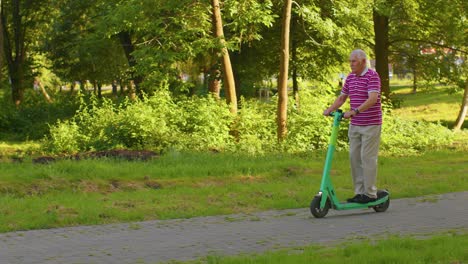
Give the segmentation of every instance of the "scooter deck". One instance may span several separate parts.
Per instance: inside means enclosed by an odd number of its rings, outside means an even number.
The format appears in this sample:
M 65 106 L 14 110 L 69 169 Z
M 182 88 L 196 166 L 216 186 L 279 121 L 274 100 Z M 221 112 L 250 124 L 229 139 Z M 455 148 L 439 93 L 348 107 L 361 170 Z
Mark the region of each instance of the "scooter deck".
M 373 202 L 365 203 L 344 203 L 346 202 L 335 204 L 333 209 L 338 210 L 358 209 L 360 208 L 368 208 L 376 206 L 381 204 L 385 202 L 389 199 L 389 196 L 387 195 Z

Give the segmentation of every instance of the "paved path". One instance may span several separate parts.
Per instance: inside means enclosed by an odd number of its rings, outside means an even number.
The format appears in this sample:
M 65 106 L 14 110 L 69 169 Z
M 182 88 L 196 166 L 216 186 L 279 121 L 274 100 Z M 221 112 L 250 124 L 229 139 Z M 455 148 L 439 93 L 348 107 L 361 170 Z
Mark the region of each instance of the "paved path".
M 332 211 L 323 219 L 316 219 L 311 216 L 307 208 L 290 210 L 261 212 L 250 215 L 235 215 L 195 218 L 191 219 L 141 222 L 128 224 L 119 224 L 95 226 L 84 226 L 56 229 L 15 232 L 0 234 L 0 264 L 31 263 L 37 264 L 54 263 L 155 263 L 173 260 L 188 260 L 211 254 L 223 255 L 254 252 L 319 243 L 328 243 L 350 238 L 380 236 L 391 233 L 408 234 L 424 234 L 453 229 L 468 230 L 468 191 L 420 198 L 392 200 L 389 210 L 384 213 L 376 213 L 372 210 Z

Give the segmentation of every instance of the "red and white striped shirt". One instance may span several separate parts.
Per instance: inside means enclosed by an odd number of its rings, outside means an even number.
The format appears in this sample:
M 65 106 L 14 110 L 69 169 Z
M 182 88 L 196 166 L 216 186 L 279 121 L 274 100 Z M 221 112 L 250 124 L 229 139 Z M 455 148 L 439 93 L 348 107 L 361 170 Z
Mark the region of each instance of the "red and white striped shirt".
M 377 72 L 371 69 L 366 68 L 360 76 L 353 73 L 349 74 L 342 89 L 341 93 L 349 96 L 350 100 L 351 109 L 357 108 L 365 102 L 369 98 L 368 94 L 374 92 L 378 92 L 378 99 L 376 103 L 368 109 L 351 118 L 351 124 L 357 126 L 380 125 L 382 124 L 381 98 L 380 93 L 381 87 L 380 78 Z

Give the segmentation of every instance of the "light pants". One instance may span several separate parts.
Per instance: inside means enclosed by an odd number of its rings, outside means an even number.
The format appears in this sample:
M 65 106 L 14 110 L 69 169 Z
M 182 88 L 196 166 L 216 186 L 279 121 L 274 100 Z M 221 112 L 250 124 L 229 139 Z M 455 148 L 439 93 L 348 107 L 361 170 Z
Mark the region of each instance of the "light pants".
M 350 146 L 350 154 L 351 171 L 353 179 L 355 194 L 365 194 L 372 198 L 376 198 L 377 196 L 376 178 L 377 174 L 377 162 L 381 131 L 381 125 L 359 126 L 350 125 L 348 133 Z

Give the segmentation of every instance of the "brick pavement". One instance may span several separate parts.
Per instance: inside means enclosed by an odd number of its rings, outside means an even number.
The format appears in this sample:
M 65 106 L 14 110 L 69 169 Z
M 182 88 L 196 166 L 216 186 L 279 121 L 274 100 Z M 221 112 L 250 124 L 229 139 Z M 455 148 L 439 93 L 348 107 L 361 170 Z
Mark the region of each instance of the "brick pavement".
M 372 210 L 335 211 L 331 210 L 324 219 L 316 219 L 311 216 L 308 208 L 261 212 L 248 215 L 243 214 L 172 220 L 159 220 L 133 223 L 92 226 L 83 226 L 54 229 L 12 232 L 0 234 L 0 263 L 4 264 L 109 263 L 156 263 L 174 260 L 189 260 L 208 255 L 229 255 L 243 253 L 261 252 L 280 248 L 329 243 L 359 237 L 379 237 L 388 234 L 429 234 L 435 232 L 455 229 L 468 230 L 468 192 L 463 192 L 417 198 L 392 200 L 389 210 L 384 213 L 376 213 Z

